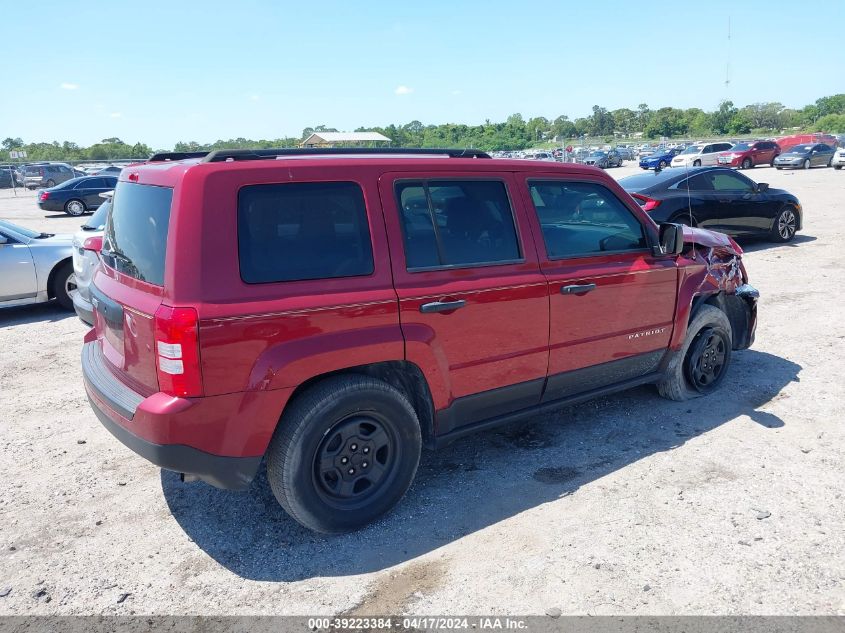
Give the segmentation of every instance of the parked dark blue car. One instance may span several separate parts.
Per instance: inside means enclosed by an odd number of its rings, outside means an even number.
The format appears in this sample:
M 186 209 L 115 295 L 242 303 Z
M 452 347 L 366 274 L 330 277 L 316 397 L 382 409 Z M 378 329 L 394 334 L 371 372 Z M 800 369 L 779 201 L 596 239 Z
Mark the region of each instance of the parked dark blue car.
M 118 179 L 113 176 L 87 176 L 68 180 L 54 187 L 40 191 L 37 204 L 42 210 L 57 211 L 63 211 L 72 216 L 79 216 L 86 212 L 96 210 L 104 201 L 100 194 L 115 188 Z
M 640 159 L 639 165 L 643 170 L 654 169 L 663 169 L 669 166 L 673 157 L 679 154 L 683 148 L 675 147 L 677 148 L 660 148 L 653 153 Z

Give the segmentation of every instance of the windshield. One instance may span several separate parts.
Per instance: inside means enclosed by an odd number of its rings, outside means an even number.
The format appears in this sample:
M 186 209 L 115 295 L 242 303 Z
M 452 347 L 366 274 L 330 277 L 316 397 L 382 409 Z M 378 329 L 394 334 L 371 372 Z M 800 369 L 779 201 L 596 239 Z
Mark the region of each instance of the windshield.
M 803 153 L 811 151 L 814 145 L 797 145 L 793 146 L 786 151 L 789 153 Z
M 593 152 L 589 155 L 592 157 L 603 157 L 607 154 L 605 152 L 597 151 L 598 152 Z
M 685 149 L 680 153 L 683 154 L 695 154 L 700 153 L 702 147 L 698 146 L 690 146 Z
M 746 143 L 738 143 L 731 148 L 730 151 L 743 151 L 748 150 L 752 148 L 752 144 Z
M 13 231 L 28 238 L 34 239 L 41 237 L 43 233 L 30 230 L 15 224 L 0 219 L 0 230 L 4 229 Z
M 99 231 L 104 230 L 105 223 L 108 212 L 111 208 L 111 204 L 110 200 L 106 200 L 94 213 L 82 227 L 85 230 L 90 230 Z

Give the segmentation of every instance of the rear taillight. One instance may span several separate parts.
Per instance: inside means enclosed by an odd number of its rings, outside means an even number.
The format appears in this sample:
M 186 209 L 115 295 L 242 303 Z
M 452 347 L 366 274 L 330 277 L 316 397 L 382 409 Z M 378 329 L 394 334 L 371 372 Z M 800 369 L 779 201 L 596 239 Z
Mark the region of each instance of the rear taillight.
M 654 199 L 644 195 L 640 194 L 632 194 L 632 196 L 640 205 L 644 211 L 649 212 L 653 210 L 659 206 L 662 201 Z
M 44 191 L 40 193 L 39 200 L 41 201 L 45 201 L 49 199 L 49 192 Z
M 198 317 L 195 309 L 187 307 L 173 307 L 162 305 L 155 312 L 156 364 L 160 391 L 179 397 L 202 397 L 203 391 L 200 363 L 198 333 Z
M 98 253 L 102 250 L 103 236 L 93 236 L 85 240 L 82 245 L 82 249 Z

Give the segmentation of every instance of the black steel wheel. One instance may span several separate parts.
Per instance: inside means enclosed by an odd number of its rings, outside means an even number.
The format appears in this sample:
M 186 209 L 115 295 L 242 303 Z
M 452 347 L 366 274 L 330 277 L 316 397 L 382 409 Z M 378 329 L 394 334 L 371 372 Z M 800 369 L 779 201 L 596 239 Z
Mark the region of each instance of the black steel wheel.
M 284 410 L 267 452 L 267 476 L 272 490 L 280 504 L 296 521 L 313 530 L 326 533 L 340 533 L 355 530 L 384 515 L 398 503 L 412 482 L 419 462 L 422 442 L 419 422 L 415 411 L 405 395 L 393 386 L 370 376 L 351 374 L 327 378 L 299 394 Z
M 384 492 L 395 473 L 397 464 L 401 458 L 401 446 L 389 421 L 370 411 L 367 415 L 354 415 L 335 424 L 326 434 L 314 456 L 314 468 L 315 488 L 326 503 L 342 508 L 356 506 Z
M 716 388 L 724 376 L 730 347 L 730 341 L 726 340 L 723 332 L 710 327 L 702 329 L 698 334 L 689 349 L 684 366 L 687 379 L 692 387 L 702 393 L 706 393 Z
M 731 358 L 733 336 L 730 321 L 725 313 L 715 306 L 706 304 L 697 309 L 688 326 L 683 346 L 673 354 L 663 377 L 657 385 L 660 395 L 671 400 L 682 401 L 708 394 L 718 388 L 727 372 Z

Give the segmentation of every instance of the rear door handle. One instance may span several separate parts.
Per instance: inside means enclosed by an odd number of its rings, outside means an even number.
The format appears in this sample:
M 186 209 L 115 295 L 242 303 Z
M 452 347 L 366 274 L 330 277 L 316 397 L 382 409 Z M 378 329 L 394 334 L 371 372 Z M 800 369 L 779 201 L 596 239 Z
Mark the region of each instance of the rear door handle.
M 562 286 L 560 290 L 561 294 L 584 294 L 596 289 L 596 283 L 590 283 L 590 284 Z
M 420 306 L 420 312 L 425 313 L 447 312 L 456 310 L 465 306 L 466 304 L 466 300 L 456 300 L 454 301 L 439 301 L 427 303 Z

